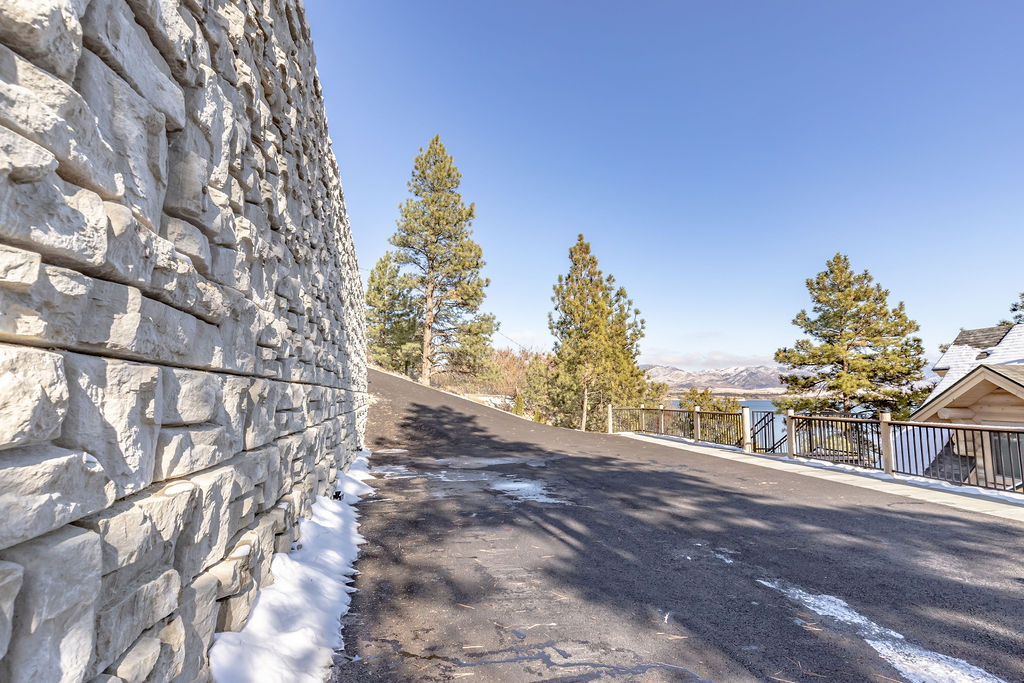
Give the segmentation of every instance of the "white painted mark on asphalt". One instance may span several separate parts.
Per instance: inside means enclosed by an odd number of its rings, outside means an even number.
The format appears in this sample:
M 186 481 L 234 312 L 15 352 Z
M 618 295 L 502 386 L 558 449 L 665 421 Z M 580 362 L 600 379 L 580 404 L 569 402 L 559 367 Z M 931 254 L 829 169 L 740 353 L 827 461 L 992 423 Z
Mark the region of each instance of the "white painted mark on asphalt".
M 841 624 L 852 626 L 863 640 L 912 683 L 1006 683 L 1003 680 L 965 661 L 927 650 L 908 643 L 903 635 L 879 625 L 855 611 L 844 601 L 834 596 L 810 593 L 795 586 L 787 585 L 780 581 L 759 580 L 758 583 L 783 593 L 789 599 L 822 616 L 828 617 Z

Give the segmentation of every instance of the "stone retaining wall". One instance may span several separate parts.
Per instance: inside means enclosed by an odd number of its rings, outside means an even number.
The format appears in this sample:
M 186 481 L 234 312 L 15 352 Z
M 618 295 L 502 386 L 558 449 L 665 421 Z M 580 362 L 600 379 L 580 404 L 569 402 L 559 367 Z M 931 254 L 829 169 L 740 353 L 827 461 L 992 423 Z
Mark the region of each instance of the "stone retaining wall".
M 335 159 L 330 144 L 309 31 L 300 0 L 0 0 L 0 681 L 207 681 L 207 655 L 214 633 L 243 626 L 258 587 L 271 583 L 270 556 L 289 549 L 315 496 L 330 493 L 336 475 L 360 446 L 367 406 L 362 291 Z

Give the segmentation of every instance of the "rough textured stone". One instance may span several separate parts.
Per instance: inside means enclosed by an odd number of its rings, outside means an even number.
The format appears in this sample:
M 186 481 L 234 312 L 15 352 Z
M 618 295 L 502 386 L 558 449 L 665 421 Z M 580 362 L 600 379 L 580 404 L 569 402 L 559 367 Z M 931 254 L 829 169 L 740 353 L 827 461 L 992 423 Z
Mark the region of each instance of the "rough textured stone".
M 165 683 L 176 678 L 181 674 L 185 657 L 185 646 L 187 636 L 183 619 L 179 616 L 175 616 L 166 622 L 151 629 L 149 633 L 154 633 L 161 643 L 160 654 L 154 667 L 145 683 Z
M 68 353 L 63 355 L 70 390 L 65 426 L 61 436 L 54 442 L 67 448 L 86 450 L 96 457 L 115 484 L 120 496 L 140 490 L 152 482 L 158 425 L 156 421 L 161 412 L 160 370 L 152 366 Z
M 15 448 L 0 454 L 0 517 L 4 522 L 0 527 L 0 548 L 7 547 L 43 534 L 110 505 L 115 500 L 115 487 L 96 458 L 83 451 L 72 451 L 47 444 Z
M 67 84 L 31 64 L 0 44 L 0 123 L 42 146 L 55 155 L 59 163 L 58 169 L 63 178 L 99 193 L 104 199 L 116 199 L 124 193 L 123 177 L 115 171 L 117 164 L 114 151 L 98 127 L 95 116 L 82 96 Z
M 71 526 L 65 527 L 0 552 L 0 559 L 23 566 L 23 585 L 15 601 L 11 640 L 6 655 L 0 661 L 0 680 L 15 682 L 48 681 L 83 681 L 92 654 L 94 639 L 94 610 L 100 587 L 100 539 L 96 533 Z
M 83 42 L 78 14 L 73 0 L 9 0 L 0 4 L 0 41 L 44 69 L 66 81 L 71 81 Z
M 217 595 L 218 581 L 216 577 L 207 572 L 196 577 L 189 586 L 183 589 L 178 612 L 182 619 L 185 638 L 182 670 L 177 679 L 181 682 L 202 680 L 202 673 L 208 664 L 207 651 L 212 644 L 216 626 L 218 611 Z
M 161 641 L 155 637 L 140 637 L 125 651 L 117 661 L 108 668 L 109 673 L 116 676 L 125 683 L 143 683 L 154 667 L 160 655 L 161 649 Z
M 23 444 L 45 441 L 59 434 L 68 404 L 68 390 L 64 372 L 63 360 L 60 355 L 36 349 L 0 344 L 0 450 Z M 0 248 L 0 270 L 3 270 L 3 250 Z M 4 489 L 0 486 L 0 497 L 4 496 Z M 0 279 L 5 279 L 1 273 Z
M 216 374 L 176 368 L 162 368 L 161 380 L 163 403 L 161 422 L 164 426 L 178 426 L 212 421 L 223 403 L 222 378 Z
M 131 497 L 117 501 L 110 508 L 81 519 L 75 524 L 97 532 L 103 541 L 102 565 L 105 583 L 108 589 L 104 593 L 107 597 L 118 595 L 121 589 L 131 586 L 141 576 L 171 564 L 176 545 L 188 521 L 195 514 L 199 492 L 192 482 L 171 482 L 152 487 Z
M 217 629 L 242 627 L 260 587 L 272 583 L 271 555 L 289 550 L 316 495 L 328 495 L 336 472 L 359 448 L 367 408 L 363 293 L 336 164 L 329 141 L 313 52 L 299 0 L 10 0 L 0 5 L 0 681 L 189 682 L 211 681 L 208 652 Z
M 88 49 L 97 55 L 156 109 L 164 114 L 168 131 L 180 130 L 184 126 L 185 114 L 184 98 L 180 86 L 174 81 L 166 62 L 152 44 L 142 27 L 136 22 L 130 8 L 121 0 L 90 0 L 82 20 L 83 40 Z
M 180 577 L 175 570 L 170 569 L 145 583 L 116 603 L 105 608 L 97 614 L 95 654 L 92 666 L 92 674 L 98 673 L 108 666 L 135 641 L 139 634 L 173 611 L 177 605 L 181 586 Z
M 189 257 L 191 264 L 202 274 L 208 277 L 211 272 L 211 259 L 209 242 L 205 235 L 196 227 L 183 220 L 164 215 L 161 229 L 162 235 L 171 242 L 178 251 Z
M 154 475 L 156 481 L 182 476 L 206 469 L 229 459 L 234 455 L 230 435 L 224 427 L 210 424 L 185 427 L 163 427 L 159 434 Z
M 21 588 L 23 581 L 23 568 L 18 564 L 12 562 L 0 561 L 0 659 L 2 659 L 7 650 L 11 634 L 15 600 Z
M 95 55 L 84 49 L 76 74 L 75 85 L 98 118 L 99 128 L 118 156 L 128 162 L 121 165 L 125 187 L 125 199 L 136 217 L 152 230 L 157 232 L 167 184 L 166 175 L 167 146 L 164 117 Z

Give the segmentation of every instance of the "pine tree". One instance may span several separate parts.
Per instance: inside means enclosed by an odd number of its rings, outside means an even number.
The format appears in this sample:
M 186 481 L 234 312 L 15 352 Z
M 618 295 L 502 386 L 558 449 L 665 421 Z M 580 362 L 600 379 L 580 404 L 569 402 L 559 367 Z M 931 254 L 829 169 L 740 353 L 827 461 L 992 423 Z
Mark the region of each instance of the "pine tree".
M 921 339 L 912 335 L 919 330 L 917 323 L 907 316 L 903 302 L 890 309 L 888 305 L 889 292 L 876 283 L 868 271 L 854 273 L 846 256 L 838 253 L 826 263 L 826 270 L 805 281 L 813 302 L 813 316 L 802 309 L 792 322 L 811 338 L 798 340 L 792 348 L 780 348 L 774 359 L 794 372 L 780 376 L 789 396 L 775 402 L 778 407 L 814 412 L 836 410 L 848 413 L 855 407 L 889 411 L 897 417 L 906 417 L 927 395 L 931 388 L 914 386 L 922 379 L 925 361 Z
M 396 259 L 399 265 L 410 266 L 412 271 L 407 280 L 421 315 L 420 328 L 422 334 L 420 383 L 429 385 L 432 372 L 439 366 L 456 373 L 473 373 L 490 352 L 490 338 L 497 326 L 493 316 L 478 313 L 490 281 L 479 274 L 484 262 L 480 246 L 472 240 L 470 226 L 475 215 L 474 205 L 465 206 L 458 190 L 462 177 L 439 137 L 435 136 L 416 158 L 408 187 L 413 196 L 401 206 L 397 232 L 388 241 L 398 249 Z
M 368 350 L 369 360 L 389 370 L 409 373 L 415 360 L 418 349 L 416 340 L 418 315 L 411 293 L 403 283 L 398 264 L 394 261 L 392 253 L 387 251 L 375 265 L 368 278 L 366 294 Z
M 739 401 L 731 397 L 715 397 L 710 388 L 699 389 L 691 386 L 680 399 L 680 409 L 692 411 L 696 405 L 703 411 L 713 411 L 734 413 L 742 410 Z
M 665 385 L 651 385 L 637 363 L 645 323 L 622 287 L 617 288 L 613 277 L 603 275 L 589 245 L 581 234 L 570 250 L 570 267 L 568 275 L 560 275 L 554 287 L 554 312 L 549 315 L 549 328 L 555 339 L 554 354 L 548 388 L 548 400 L 554 411 L 556 424 L 577 426 L 584 431 L 589 427 L 600 429 L 605 418 L 601 408 L 614 401 L 624 404 L 638 403 L 666 389 Z
M 1011 304 L 1010 312 L 1014 314 L 1010 324 L 1016 323 L 1017 324 L 1024 323 L 1024 292 L 1021 292 L 1018 300 Z
M 530 358 L 523 373 L 523 383 L 522 394 L 525 401 L 530 405 L 534 406 L 535 421 L 541 422 L 545 420 L 545 417 L 553 414 L 553 409 L 549 396 L 549 389 L 553 374 L 553 360 L 551 355 L 539 353 Z

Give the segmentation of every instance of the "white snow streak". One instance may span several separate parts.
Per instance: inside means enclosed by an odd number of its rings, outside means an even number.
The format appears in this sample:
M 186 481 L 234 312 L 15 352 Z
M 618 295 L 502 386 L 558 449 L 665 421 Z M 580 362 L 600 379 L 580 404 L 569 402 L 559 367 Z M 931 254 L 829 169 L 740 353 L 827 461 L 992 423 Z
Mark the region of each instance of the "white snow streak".
M 793 586 L 787 586 L 777 581 L 758 580 L 758 583 L 776 590 L 815 613 L 854 627 L 861 638 L 912 683 L 1006 683 L 1002 680 L 981 669 L 962 660 L 926 650 L 908 643 L 903 635 L 879 625 L 855 611 L 844 601 L 836 597 L 822 594 L 812 594 Z
M 241 631 L 219 634 L 210 652 L 211 671 L 217 683 L 253 683 L 269 681 L 288 681 L 298 683 L 322 683 L 331 665 L 333 652 L 344 645 L 338 621 L 349 609 L 353 566 L 360 544 L 366 541 L 358 532 L 358 514 L 352 505 L 372 490 L 364 481 L 374 478 L 368 473 L 368 451 L 362 451 L 347 473 L 339 473 L 337 489 L 342 495 L 341 501 L 319 496 L 312 509 L 312 517 L 299 523 L 301 547 L 289 553 L 274 554 L 271 565 L 274 583 L 260 590 L 247 623 Z
M 538 481 L 512 479 L 493 482 L 488 488 L 496 490 L 517 500 L 527 500 L 544 503 L 564 503 L 564 500 L 549 495 L 545 486 Z

